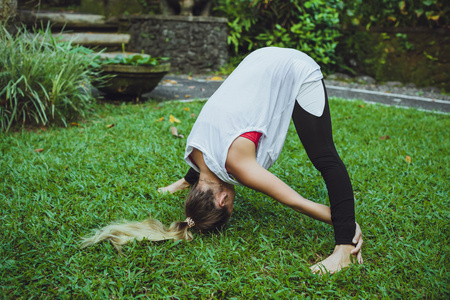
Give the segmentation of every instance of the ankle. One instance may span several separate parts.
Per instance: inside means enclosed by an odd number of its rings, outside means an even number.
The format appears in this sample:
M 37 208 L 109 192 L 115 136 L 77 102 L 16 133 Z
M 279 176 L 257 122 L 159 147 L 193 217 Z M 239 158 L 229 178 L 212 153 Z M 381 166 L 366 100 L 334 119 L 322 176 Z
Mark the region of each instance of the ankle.
M 182 189 L 186 189 L 192 186 L 183 178 L 178 181 L 179 187 L 184 188 Z
M 338 244 L 340 245 L 336 245 L 334 250 L 333 253 L 337 252 L 346 253 L 350 253 L 354 248 L 355 250 L 355 246 L 350 244 Z

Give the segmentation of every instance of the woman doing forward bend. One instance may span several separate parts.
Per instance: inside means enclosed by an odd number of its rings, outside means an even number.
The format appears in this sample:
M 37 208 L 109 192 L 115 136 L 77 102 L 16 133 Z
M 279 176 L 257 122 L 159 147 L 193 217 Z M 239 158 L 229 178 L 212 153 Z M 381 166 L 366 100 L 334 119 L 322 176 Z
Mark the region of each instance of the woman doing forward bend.
M 135 238 L 140 239 L 193 238 L 187 229 L 192 227 L 202 230 L 213 230 L 226 224 L 233 210 L 235 194 L 234 185 L 243 185 L 263 193 L 301 213 L 334 226 L 336 248 L 329 257 L 311 267 L 314 272 L 326 271 L 333 273 L 350 264 L 353 257 L 362 264 L 361 246 L 363 241 L 361 231 L 355 220 L 354 199 L 352 187 L 347 171 L 334 146 L 327 95 L 319 66 L 307 55 L 298 50 L 270 47 L 257 50 L 248 55 L 205 104 L 189 135 L 185 152 L 185 160 L 191 167 L 184 178 L 160 190 L 173 193 L 179 190 L 192 187 L 185 202 L 186 221 L 174 223 L 167 231 L 162 227 L 155 229 L 160 223 L 151 219 L 138 223 L 133 223 L 131 229 L 127 229 L 127 223 L 114 228 L 105 227 L 97 232 L 96 236 L 86 239 L 85 245 L 109 238 L 117 246 Z M 328 191 L 330 207 L 307 200 L 274 175 L 268 171 L 280 155 L 287 133 L 291 117 L 299 137 L 309 158 L 322 175 Z

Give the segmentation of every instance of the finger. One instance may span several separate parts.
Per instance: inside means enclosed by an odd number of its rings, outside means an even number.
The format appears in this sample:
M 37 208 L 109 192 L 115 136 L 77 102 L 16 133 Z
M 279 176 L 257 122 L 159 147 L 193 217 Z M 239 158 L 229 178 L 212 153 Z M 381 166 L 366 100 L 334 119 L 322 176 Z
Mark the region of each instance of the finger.
M 354 223 L 356 224 L 355 232 L 355 236 L 353 238 L 353 243 L 356 244 L 357 244 L 362 235 L 362 232 L 358 223 Z
M 359 264 L 362 264 L 363 263 L 362 252 L 360 251 L 357 256 L 357 260 Z
M 354 249 L 351 252 L 351 254 L 355 254 L 359 252 L 360 252 L 361 248 L 362 248 L 363 240 L 364 239 L 360 238 Z
M 352 241 L 355 245 L 356 244 L 358 243 L 362 236 L 362 232 L 360 231 L 356 231 Z
M 363 240 L 364 239 L 360 238 L 356 246 L 355 247 L 354 251 L 356 252 L 354 253 L 360 252 L 362 247 L 363 241 Z

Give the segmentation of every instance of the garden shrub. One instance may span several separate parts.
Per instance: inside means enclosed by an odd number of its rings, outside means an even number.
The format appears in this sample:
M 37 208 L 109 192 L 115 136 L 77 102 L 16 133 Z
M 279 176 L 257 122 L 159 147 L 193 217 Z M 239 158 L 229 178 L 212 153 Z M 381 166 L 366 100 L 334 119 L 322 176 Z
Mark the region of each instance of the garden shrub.
M 51 123 L 66 125 L 77 118 L 86 116 L 93 101 L 90 86 L 90 78 L 97 77 L 97 70 L 90 66 L 92 58 L 89 54 L 91 50 L 68 43 L 60 43 L 52 36 L 49 28 L 41 30 L 37 33 L 32 33 L 22 29 L 15 35 L 10 34 L 1 23 L 0 26 L 0 131 L 8 131 L 15 124 L 25 124 L 46 125 Z
M 374 1 L 352 0 L 339 1 L 335 0 L 215 0 L 214 7 L 215 15 L 227 17 L 230 31 L 228 41 L 236 57 L 264 46 L 277 46 L 294 48 L 305 52 L 312 57 L 321 65 L 324 72 L 328 73 L 332 70 L 341 69 L 354 73 L 352 69 L 344 63 L 344 59 L 337 49 L 338 43 L 345 42 L 348 36 L 342 36 L 343 28 L 355 26 L 361 26 L 368 28 L 375 24 L 379 27 L 415 27 L 448 28 L 450 20 L 450 6 L 444 4 L 444 0 L 407 0 L 403 1 L 387 0 Z M 364 40 L 359 47 L 366 46 Z
M 340 34 L 339 27 L 339 18 L 338 7 L 339 1 L 329 0 L 316 0 L 304 1 L 300 6 L 299 1 L 292 0 L 288 1 L 279 1 L 283 6 L 283 10 L 276 11 L 282 14 L 273 19 L 271 23 L 266 26 L 264 32 L 259 34 L 256 39 L 262 41 L 267 46 L 274 46 L 294 48 L 304 52 L 308 54 L 326 70 L 330 65 L 335 63 L 335 51 Z M 276 23 L 274 28 L 269 28 L 279 17 L 282 21 L 285 16 L 289 17 L 284 24 Z M 275 4 L 275 0 L 269 3 Z
M 390 0 L 371 1 L 355 0 L 348 0 L 343 2 L 345 3 L 343 12 L 341 15 L 342 23 L 349 24 L 355 26 L 365 26 L 368 28 L 374 25 L 381 27 L 431 27 L 429 28 L 445 27 L 450 24 L 450 6 L 445 4 L 443 0 L 408 0 L 404 1 Z
M 228 25 L 230 30 L 228 38 L 228 42 L 232 47 L 235 54 L 237 54 L 244 49 L 249 50 L 253 50 L 254 43 L 252 33 L 256 31 L 254 26 L 258 21 L 259 18 L 258 13 L 258 9 L 253 1 L 243 0 L 216 0 L 213 8 L 216 15 L 225 17 L 229 19 Z
M 294 48 L 302 51 L 308 54 L 320 64 L 326 72 L 335 61 L 335 50 L 339 36 L 339 10 L 342 5 L 340 1 L 334 0 L 287 0 L 241 0 L 237 1 L 225 0 L 216 0 L 215 12 L 229 19 L 230 32 L 228 42 L 232 47 L 236 54 L 243 51 L 250 51 L 265 46 L 274 46 Z

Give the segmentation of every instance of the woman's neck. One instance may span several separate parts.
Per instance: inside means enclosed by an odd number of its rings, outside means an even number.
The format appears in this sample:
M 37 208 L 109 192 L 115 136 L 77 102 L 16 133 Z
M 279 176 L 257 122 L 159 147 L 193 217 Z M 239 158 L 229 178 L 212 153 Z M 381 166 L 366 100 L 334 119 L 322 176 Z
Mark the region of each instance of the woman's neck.
M 203 157 L 203 153 L 199 150 L 195 148 L 194 148 L 191 154 L 190 154 L 195 161 L 195 162 L 200 170 L 200 179 L 204 181 L 210 181 L 216 183 L 222 184 L 223 182 L 220 178 L 215 175 L 208 167 L 205 162 Z

